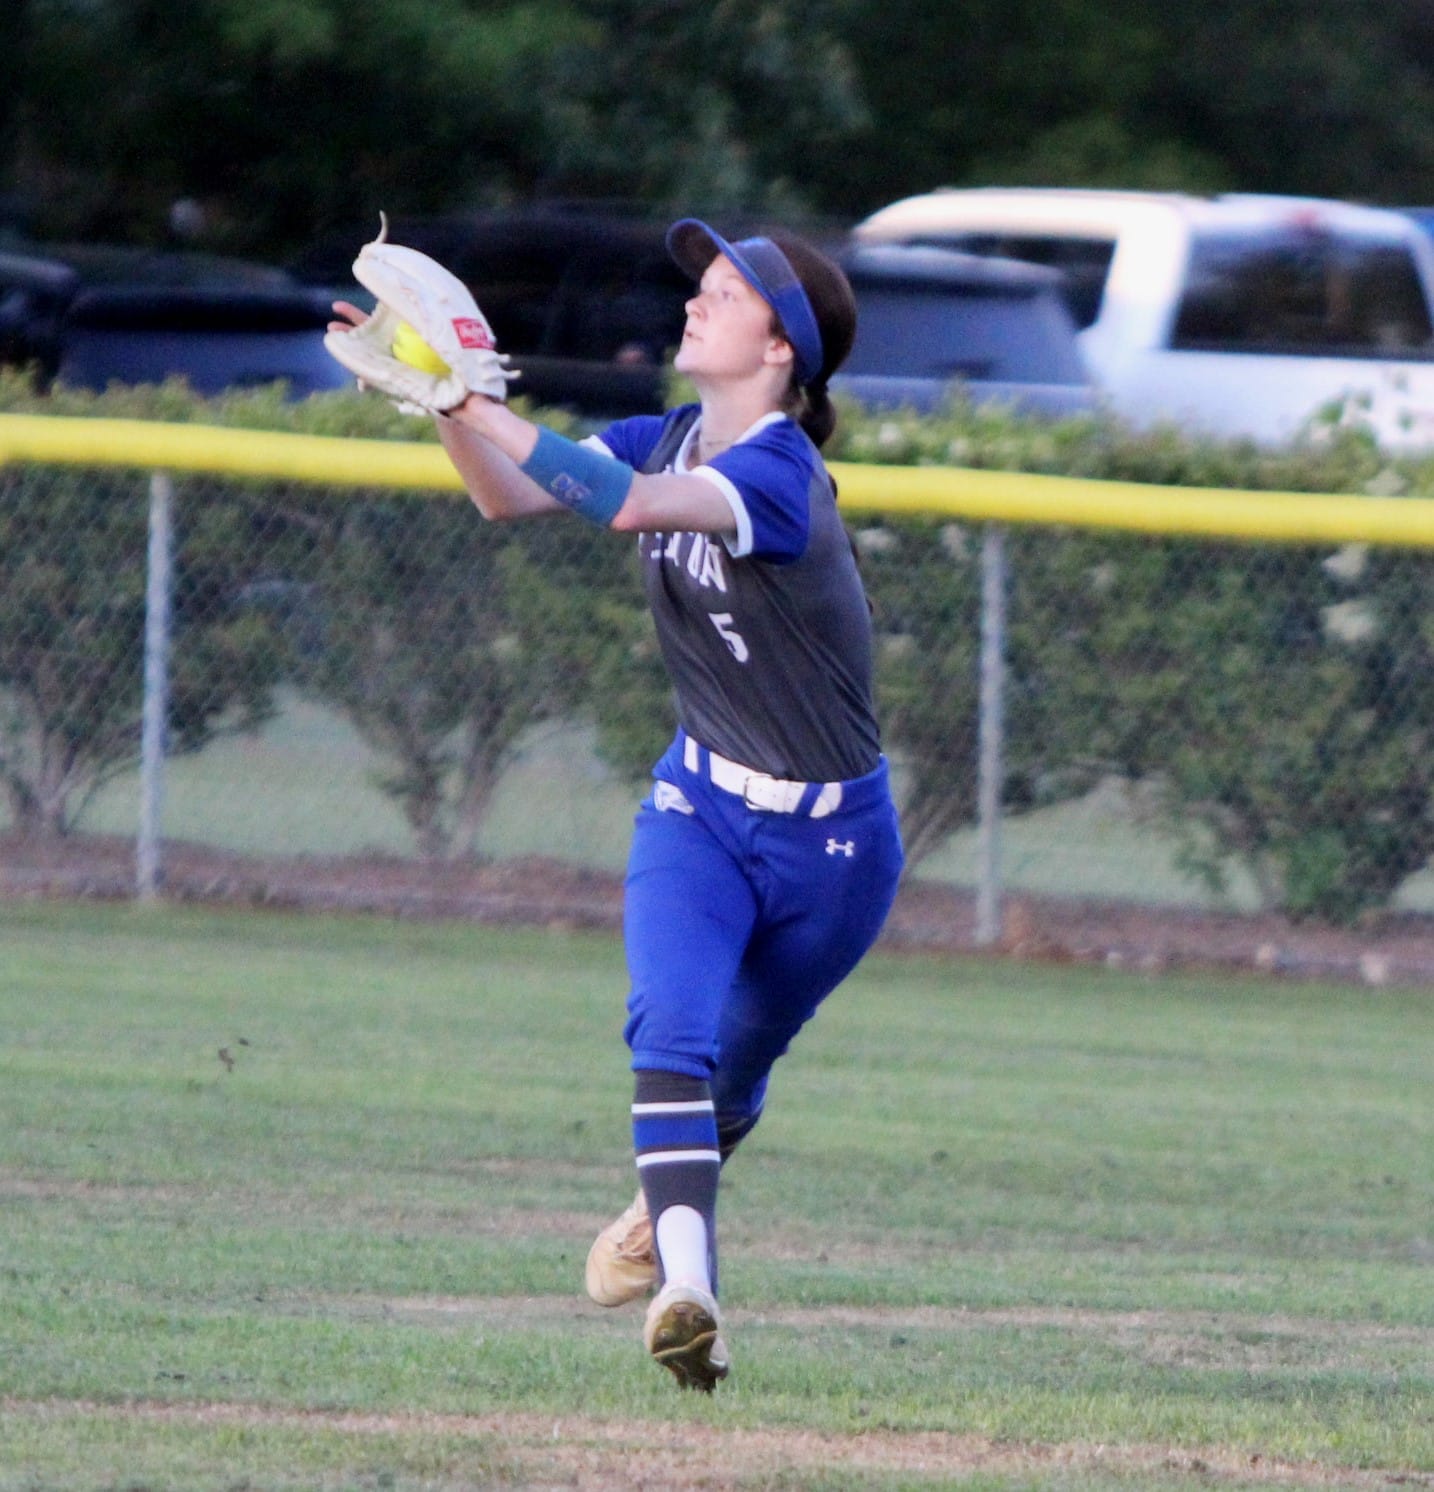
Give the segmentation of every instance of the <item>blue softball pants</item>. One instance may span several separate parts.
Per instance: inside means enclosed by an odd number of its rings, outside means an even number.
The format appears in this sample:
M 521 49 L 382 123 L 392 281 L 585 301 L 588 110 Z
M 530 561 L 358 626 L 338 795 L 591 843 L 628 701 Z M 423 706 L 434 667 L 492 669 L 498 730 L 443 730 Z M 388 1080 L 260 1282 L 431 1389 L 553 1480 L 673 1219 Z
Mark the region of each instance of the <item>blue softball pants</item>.
M 719 1124 L 754 1123 L 763 1106 L 770 1069 L 827 995 L 850 973 L 877 938 L 894 899 L 904 858 L 885 758 L 871 774 L 844 783 L 838 808 L 822 816 L 764 811 L 710 781 L 707 754 L 681 733 L 654 769 L 654 789 L 637 813 L 626 878 L 624 934 L 631 984 L 625 1033 L 633 1070 L 662 1070 L 709 1080 Z M 809 805 L 818 793 L 815 784 L 802 798 Z

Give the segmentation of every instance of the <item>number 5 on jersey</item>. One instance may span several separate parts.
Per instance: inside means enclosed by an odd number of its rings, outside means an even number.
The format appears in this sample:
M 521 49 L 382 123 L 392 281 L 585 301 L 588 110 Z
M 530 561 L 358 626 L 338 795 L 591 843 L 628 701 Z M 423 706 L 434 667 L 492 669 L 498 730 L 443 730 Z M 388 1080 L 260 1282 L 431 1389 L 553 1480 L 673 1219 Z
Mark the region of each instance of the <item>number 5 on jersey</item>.
M 728 646 L 736 660 L 741 663 L 748 661 L 750 654 L 744 639 L 733 627 L 733 617 L 731 613 L 709 613 L 709 619 Z

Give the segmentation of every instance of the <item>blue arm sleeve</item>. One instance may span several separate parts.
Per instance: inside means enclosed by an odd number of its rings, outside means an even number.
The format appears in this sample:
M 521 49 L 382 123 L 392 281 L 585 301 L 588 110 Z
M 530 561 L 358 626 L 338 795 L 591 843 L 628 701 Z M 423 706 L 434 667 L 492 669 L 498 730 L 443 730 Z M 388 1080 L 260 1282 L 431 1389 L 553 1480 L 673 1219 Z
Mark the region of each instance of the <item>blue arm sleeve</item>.
M 539 437 L 533 451 L 519 468 L 558 501 L 580 516 L 600 527 L 608 527 L 623 505 L 634 478 L 633 467 L 590 447 L 580 445 L 539 426 Z

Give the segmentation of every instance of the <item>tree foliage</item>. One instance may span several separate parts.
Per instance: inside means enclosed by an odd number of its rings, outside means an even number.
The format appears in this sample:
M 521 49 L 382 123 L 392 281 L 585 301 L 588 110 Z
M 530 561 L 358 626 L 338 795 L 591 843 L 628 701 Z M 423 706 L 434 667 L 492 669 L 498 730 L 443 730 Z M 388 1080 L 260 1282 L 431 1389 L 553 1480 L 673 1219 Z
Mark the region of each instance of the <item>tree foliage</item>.
M 405 213 L 489 206 L 546 195 L 625 197 L 662 209 L 857 216 L 911 191 L 986 182 L 1299 192 L 1410 204 L 1424 200 L 1434 166 L 1434 12 L 1425 0 L 1306 0 L 1299 5 L 1233 0 L 1161 8 L 1143 0 L 795 0 L 374 0 L 357 11 L 338 0 L 197 0 L 179 8 L 145 0 L 11 0 L 0 58 L 0 192 L 28 200 L 43 234 L 153 242 L 165 236 L 171 205 L 186 198 L 205 209 L 205 245 L 283 258 L 330 228 L 372 221 L 377 207 Z
M 856 110 L 841 45 L 822 29 L 819 0 L 779 8 L 749 0 L 715 7 L 686 0 L 520 0 L 375 0 L 358 13 L 340 0 L 198 0 L 177 10 L 146 0 L 27 0 L 28 19 L 8 55 L 17 90 L 0 103 L 4 177 L 38 203 L 42 224 L 50 233 L 151 241 L 165 232 L 172 203 L 186 198 L 204 208 L 211 245 L 281 256 L 331 226 L 372 219 L 376 211 L 436 211 L 552 192 L 621 194 L 656 201 L 801 200 L 793 162 L 780 143 L 789 124 L 816 141 L 828 140 Z
M 474 4 L 469 0 L 387 0 L 355 9 L 339 0 L 197 0 L 178 8 L 150 0 L 30 0 L 19 95 L 7 102 L 15 144 L 7 173 L 17 188 L 39 199 L 45 221 L 58 233 L 150 241 L 165 232 L 171 203 L 188 198 L 207 209 L 212 240 L 226 247 L 277 253 L 377 205 L 417 210 L 447 207 L 478 190 L 495 195 L 527 187 L 541 168 L 546 141 L 532 128 L 531 81 L 545 56 L 587 33 L 583 20 L 565 0 L 527 0 L 517 5 Z
M 1434 154 L 1434 16 L 1425 0 L 1367 7 L 1354 0 L 1304 0 L 1299 5 L 1261 0 L 1214 0 L 1194 6 L 1155 6 L 1147 0 L 969 0 L 939 8 L 914 0 L 886 0 L 880 5 L 854 4 L 848 36 L 870 121 L 819 186 L 829 203 L 858 214 L 905 194 L 941 185 L 1018 184 L 1305 193 L 1399 203 L 1424 201 Z
M 867 120 L 852 59 L 835 26 L 844 7 L 829 0 L 723 0 L 582 0 L 589 33 L 553 54 L 553 73 L 540 85 L 552 141 L 553 181 L 590 193 L 623 195 L 674 208 L 696 202 L 712 212 L 761 207 L 799 212 L 820 206 L 809 192 L 808 175 L 816 161 L 840 154 L 851 134 Z
M 558 579 L 564 559 L 543 525 L 484 526 L 465 502 L 400 498 L 346 504 L 321 518 L 313 570 L 318 642 L 300 676 L 305 684 L 340 710 L 386 765 L 377 785 L 398 803 L 423 856 L 452 858 L 471 853 L 495 788 L 527 731 L 537 723 L 577 711 L 585 697 L 588 672 L 581 655 L 588 632 L 573 615 L 575 593 Z

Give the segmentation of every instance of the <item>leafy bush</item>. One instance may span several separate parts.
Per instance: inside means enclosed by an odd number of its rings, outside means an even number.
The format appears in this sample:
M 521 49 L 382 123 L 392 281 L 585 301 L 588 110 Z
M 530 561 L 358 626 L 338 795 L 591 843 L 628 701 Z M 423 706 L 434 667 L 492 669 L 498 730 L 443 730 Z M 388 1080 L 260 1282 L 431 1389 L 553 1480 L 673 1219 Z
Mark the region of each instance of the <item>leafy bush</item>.
M 146 501 L 144 481 L 121 472 L 11 466 L 0 469 L 0 774 L 16 829 L 39 837 L 65 834 L 93 791 L 137 760 L 140 740 L 146 581 Z M 283 660 L 279 637 L 261 614 L 241 604 L 250 562 L 243 511 L 200 508 L 190 515 L 176 543 L 167 729 L 170 752 L 197 751 L 221 730 L 250 728 L 265 717 Z
M 592 544 L 576 550 L 565 527 L 551 523 L 484 526 L 465 502 L 377 498 L 328 506 L 318 517 L 312 580 L 321 636 L 300 676 L 305 684 L 335 705 L 392 768 L 378 785 L 399 803 L 422 855 L 450 857 L 470 853 L 498 781 L 525 733 L 537 722 L 573 714 L 586 707 L 605 642 L 599 597 L 630 581 L 615 546 Z
M 1434 660 L 1419 598 L 1431 581 L 1431 560 L 1419 555 L 1327 556 L 1303 548 L 1259 549 L 1032 535 L 1031 546 L 1047 548 L 1046 573 L 1068 575 L 1066 597 L 1046 597 L 1063 621 L 1051 631 L 1044 658 L 1061 751 L 1071 759 L 1149 783 L 1162 820 L 1181 842 L 1183 860 L 1218 890 L 1232 862 L 1249 871 L 1267 906 L 1298 916 L 1345 922 L 1386 902 L 1434 850 L 1434 761 L 1428 752 L 1434 707 L 1423 683 Z M 1017 593 L 1040 605 L 1023 579 Z M 1021 577 L 1041 571 L 1035 563 L 1017 569 Z
M 1210 543 L 1060 530 L 1014 529 L 1009 537 L 1005 798 L 1008 811 L 1075 794 L 1111 772 L 1139 782 L 1191 866 L 1217 886 L 1234 864 L 1249 870 L 1269 906 L 1297 915 L 1344 921 L 1385 904 L 1432 851 L 1429 557 L 1417 552 Z M 393 766 L 386 778 L 426 853 L 459 853 L 470 844 L 493 782 L 528 724 L 558 714 L 589 714 L 608 760 L 637 776 L 671 734 L 671 699 L 632 567 L 632 547 L 563 524 L 481 525 L 463 503 L 370 493 L 267 492 L 251 487 L 185 507 L 178 558 L 180 629 L 171 730 L 180 749 L 197 749 L 218 726 L 256 721 L 283 666 L 338 705 Z M 55 829 L 73 818 L 71 799 L 132 759 L 137 732 L 143 506 L 119 474 L 59 482 L 5 472 L 0 762 L 17 815 Z M 1344 414 L 1283 450 L 1189 439 L 1170 429 L 1136 433 L 1096 415 L 1050 424 L 956 404 L 940 415 L 865 417 L 848 408 L 827 456 L 849 461 L 1030 471 L 1175 486 L 1403 495 L 1434 494 L 1434 461 L 1389 458 Z M 878 692 L 888 748 L 902 769 L 904 820 L 912 865 L 975 814 L 980 529 L 852 513 L 878 629 Z M 273 389 L 201 401 L 180 385 L 37 398 L 15 377 L 0 376 L 0 410 L 155 419 L 430 442 L 433 428 L 365 395 L 334 394 L 288 403 Z M 310 588 L 312 634 L 299 660 L 285 653 L 264 609 L 229 604 L 272 583 Z M 36 682 L 68 671 L 70 682 L 39 699 Z
M 1010 535 L 1004 800 L 1008 812 L 1077 793 L 1112 772 L 1145 784 L 1160 825 L 1177 838 L 1184 863 L 1219 890 L 1236 864 L 1249 872 L 1268 907 L 1296 916 L 1343 922 L 1385 905 L 1434 850 L 1431 698 L 1417 682 L 1429 675 L 1431 632 L 1426 613 L 1434 560 L 1421 553 L 1236 545 L 1031 529 Z M 907 769 L 903 819 L 911 865 L 975 815 L 978 581 L 975 535 L 950 523 L 937 531 L 884 522 L 859 530 L 883 644 L 878 682 L 889 749 Z M 847 460 L 1041 471 L 1179 486 L 1409 494 L 1434 492 L 1434 462 L 1387 459 L 1357 427 L 1329 427 L 1282 451 L 1195 441 L 1168 430 L 1137 434 L 1091 417 L 1053 425 L 1024 422 L 1000 411 L 955 408 L 944 418 L 848 419 L 838 454 Z

